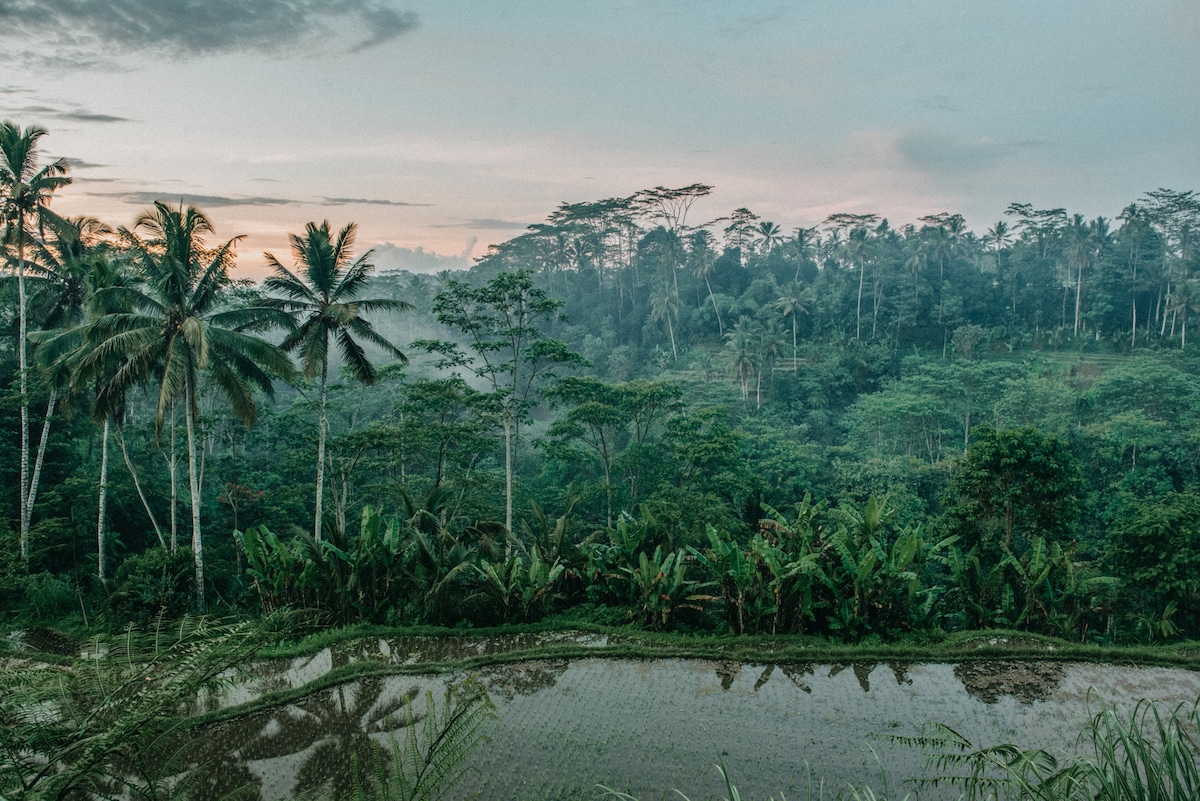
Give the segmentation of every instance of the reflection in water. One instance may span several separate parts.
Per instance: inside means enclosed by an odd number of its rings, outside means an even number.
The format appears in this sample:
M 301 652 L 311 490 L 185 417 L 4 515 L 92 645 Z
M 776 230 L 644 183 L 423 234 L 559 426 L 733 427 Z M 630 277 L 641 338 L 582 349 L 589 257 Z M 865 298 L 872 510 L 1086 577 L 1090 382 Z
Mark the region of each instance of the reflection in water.
M 554 686 L 558 678 L 569 667 L 568 660 L 540 660 L 491 666 L 480 671 L 479 677 L 488 693 L 493 697 L 498 696 L 508 701 L 512 700 L 517 696 L 529 696 L 540 691 Z
M 283 708 L 266 711 L 214 727 L 204 739 L 213 745 L 211 758 L 200 761 L 204 784 L 215 789 L 237 789 L 223 774 L 229 766 L 300 757 L 289 786 L 269 788 L 269 795 L 301 793 L 333 798 L 349 798 L 355 793 L 353 769 L 358 771 L 359 784 L 368 780 L 378 760 L 387 756 L 386 743 L 405 724 L 401 710 L 411 703 L 421 704 L 420 687 L 410 687 L 402 692 L 385 692 L 386 684 L 382 678 L 367 678 L 314 694 Z M 204 762 L 216 767 L 204 769 Z
M 720 681 L 722 690 L 727 691 L 732 687 L 734 681 L 742 669 L 742 664 L 733 662 L 718 662 L 715 668 L 716 674 Z
M 1062 681 L 1066 671 L 1065 664 L 1053 662 L 985 661 L 958 663 L 954 668 L 954 673 L 971 696 L 987 704 L 995 704 L 1002 695 L 1009 695 L 1026 705 L 1036 701 L 1049 699 Z

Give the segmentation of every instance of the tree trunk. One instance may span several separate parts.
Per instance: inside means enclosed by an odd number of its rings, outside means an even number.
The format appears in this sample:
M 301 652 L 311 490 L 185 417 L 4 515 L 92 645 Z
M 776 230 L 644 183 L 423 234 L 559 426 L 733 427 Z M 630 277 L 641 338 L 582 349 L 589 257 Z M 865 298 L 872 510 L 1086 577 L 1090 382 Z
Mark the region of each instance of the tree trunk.
M 512 421 L 507 416 L 504 421 L 505 463 L 505 521 L 506 529 L 510 534 L 513 530 L 513 475 L 514 463 L 513 442 Z
M 200 518 L 201 502 L 198 479 L 198 469 L 196 449 L 194 388 L 189 385 L 185 393 L 185 420 L 188 450 L 190 499 L 192 523 L 192 545 L 195 562 L 197 605 L 200 610 L 204 609 L 204 570 L 202 540 Z
M 23 530 L 28 533 L 30 526 L 33 508 L 35 504 L 47 444 L 50 430 L 53 411 L 57 396 L 56 390 L 52 387 L 49 391 L 48 403 L 41 436 L 26 498 L 25 518 L 22 522 Z
M 1077 336 L 1079 330 L 1081 311 L 1082 285 L 1082 272 L 1083 266 L 1081 261 L 1077 269 L 1077 277 L 1075 307 L 1074 330 L 1074 335 Z
M 102 437 L 97 528 L 97 575 L 101 582 L 105 581 L 106 577 L 105 563 L 106 557 L 105 538 L 106 534 L 105 529 L 107 498 L 108 457 L 108 442 L 110 430 L 110 418 L 106 418 L 103 426 Z
M 170 529 L 170 550 L 172 554 L 177 553 L 178 543 L 178 525 L 177 516 L 178 494 L 178 467 L 176 439 L 177 424 L 176 419 L 177 408 L 175 402 L 172 403 L 170 438 L 170 452 L 168 460 L 168 466 L 170 477 L 170 513 L 169 517 Z
M 154 529 L 161 547 L 167 549 L 168 545 L 163 536 L 162 530 L 153 513 L 143 490 L 136 470 L 128 453 L 123 434 L 123 428 L 119 425 L 117 431 L 117 439 L 122 452 L 123 459 L 130 473 L 136 491 Z
M 860 277 L 857 300 L 856 323 L 856 340 L 861 341 L 861 303 L 864 283 L 865 269 L 865 265 L 861 261 L 859 265 L 860 273 Z
M 718 323 L 719 328 L 719 332 L 722 338 L 724 337 L 722 322 L 712 289 L 707 277 L 706 275 L 705 281 Z
M 25 233 L 23 212 L 18 212 L 17 221 L 17 249 L 18 321 L 19 390 L 20 394 L 20 469 L 19 546 L 22 560 L 27 563 L 29 558 L 29 526 L 31 507 L 28 496 L 29 480 L 29 414 L 27 392 L 27 358 L 26 339 L 27 335 L 26 300 L 24 278 L 24 239 Z
M 793 333 L 793 370 L 794 376 L 798 371 L 798 359 L 797 336 L 797 328 L 795 312 L 792 315 L 793 319 L 792 323 Z
M 670 311 L 668 310 L 666 314 L 670 338 L 672 346 L 673 359 L 677 362 L 678 358 L 675 340 L 673 334 L 673 324 L 672 326 Z
M 324 472 L 327 426 L 326 412 L 327 390 L 327 368 L 323 366 L 319 394 L 318 406 L 319 416 L 318 449 L 316 475 L 316 489 L 314 538 L 319 541 L 321 537 L 323 506 Z

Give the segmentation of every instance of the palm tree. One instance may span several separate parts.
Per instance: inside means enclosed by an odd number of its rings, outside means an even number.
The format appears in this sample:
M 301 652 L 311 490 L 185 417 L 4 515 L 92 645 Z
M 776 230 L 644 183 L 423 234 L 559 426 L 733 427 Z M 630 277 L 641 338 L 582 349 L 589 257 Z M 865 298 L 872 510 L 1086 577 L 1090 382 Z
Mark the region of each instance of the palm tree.
M 813 257 L 819 244 L 819 233 L 817 227 L 809 228 L 799 227 L 794 231 L 792 239 L 787 242 L 796 260 L 796 271 L 794 281 L 799 282 L 801 269 L 807 261 Z
M 760 248 L 764 256 L 769 256 L 775 247 L 784 240 L 783 230 L 775 223 L 770 221 L 761 221 L 754 228 L 755 240 L 754 244 Z
M 30 335 L 30 340 L 38 345 L 35 355 L 49 373 L 48 388 L 49 400 L 30 485 L 29 506 L 34 504 L 56 399 L 60 391 L 66 392 L 64 403 L 90 382 L 100 383 L 112 373 L 87 375 L 74 368 L 88 352 L 88 308 L 91 296 L 98 290 L 116 284 L 119 271 L 104 237 L 112 231 L 97 219 L 86 217 L 66 218 L 54 217 L 46 221 L 52 235 L 39 242 L 28 268 L 35 287 L 30 302 L 31 316 L 40 321 L 42 330 Z M 103 420 L 97 526 L 97 575 L 103 581 L 105 577 L 105 528 L 107 497 L 108 444 L 112 415 L 104 415 Z
M 370 251 L 353 260 L 351 253 L 356 237 L 356 225 L 350 222 L 332 239 L 329 222 L 319 224 L 308 222 L 303 236 L 292 235 L 290 239 L 297 270 L 303 278 L 285 267 L 270 253 L 264 254 L 267 262 L 276 272 L 265 280 L 265 289 L 280 296 L 272 304 L 296 321 L 296 328 L 287 335 L 281 346 L 284 351 L 299 351 L 304 376 L 319 379 L 317 404 L 319 420 L 314 538 L 321 538 L 324 465 L 328 426 L 326 410 L 330 339 L 334 340 L 347 368 L 355 379 L 366 385 L 374 384 L 376 372 L 358 340 L 371 343 L 403 363 L 408 361 L 406 355 L 376 331 L 361 313 L 388 310 L 413 310 L 413 304 L 401 300 L 359 298 L 374 267 L 369 261 Z
M 702 229 L 695 232 L 689 237 L 691 246 L 689 256 L 692 262 L 693 270 L 697 276 L 703 279 L 707 288 L 718 324 L 720 334 L 723 338 L 724 334 L 723 325 L 720 314 L 709 279 L 715 269 L 715 254 L 712 246 L 713 238 L 710 231 Z
M 122 362 L 109 381 L 102 385 L 96 400 L 96 414 L 107 414 L 119 407 L 129 389 L 152 381 L 157 387 L 156 429 L 160 437 L 164 418 L 178 400 L 183 402 L 187 443 L 190 500 L 198 602 L 204 604 L 204 568 L 201 529 L 201 499 L 196 430 L 201 376 L 204 372 L 214 387 L 226 397 L 235 416 L 249 425 L 257 413 L 252 387 L 273 395 L 272 375 L 290 379 L 295 370 L 284 352 L 249 332 L 274 326 L 287 327 L 291 321 L 276 309 L 266 306 L 231 307 L 226 301 L 235 240 L 208 249 L 202 237 L 213 230 L 209 219 L 193 206 L 174 209 L 158 201 L 137 218 L 133 230 L 120 231 L 135 258 L 144 287 L 115 286 L 95 293 L 96 307 L 104 313 L 94 323 L 98 343 L 80 364 L 86 372 L 119 357 Z
M 1168 304 L 1167 313 L 1180 316 L 1182 336 L 1181 343 L 1181 349 L 1186 348 L 1186 325 L 1189 314 L 1200 313 L 1200 285 L 1196 279 L 1185 279 L 1177 282 L 1172 289 Z
M 857 295 L 856 316 L 856 340 L 861 340 L 861 305 L 865 274 L 865 265 L 871 254 L 872 244 L 869 231 L 864 227 L 859 226 L 851 230 L 842 248 L 843 256 L 848 262 L 857 265 L 859 273 L 859 282 Z
M 30 498 L 33 492 L 29 474 L 29 423 L 27 357 L 27 314 L 25 290 L 26 249 L 34 222 L 50 216 L 47 206 L 56 190 L 70 183 L 66 162 L 61 159 L 38 169 L 37 142 L 48 132 L 38 127 L 21 128 L 10 122 L 0 123 L 0 218 L 5 226 L 3 242 L 15 246 L 18 293 L 18 343 L 21 439 L 20 466 L 20 510 L 19 545 L 22 559 L 28 561 L 29 531 L 32 509 Z
M 781 295 L 775 300 L 775 306 L 783 316 L 791 318 L 793 339 L 793 372 L 796 373 L 798 369 L 797 327 L 797 315 L 801 313 L 808 315 L 809 311 L 809 302 L 808 293 L 803 290 L 799 283 L 794 281 L 782 288 Z
M 60 233 L 58 249 L 65 258 L 40 265 L 47 275 L 53 273 L 63 282 L 58 288 L 61 327 L 36 332 L 30 338 L 38 344 L 37 358 L 49 371 L 51 392 L 62 391 L 66 393 L 65 403 L 91 386 L 97 394 L 102 386 L 110 380 L 120 365 L 120 354 L 112 352 L 107 360 L 89 359 L 91 351 L 97 344 L 94 326 L 97 310 L 91 299 L 103 289 L 127 285 L 129 276 L 104 242 L 91 249 L 70 239 L 63 244 Z M 113 421 L 119 422 L 124 413 L 123 404 L 120 408 L 104 410 L 94 409 L 96 421 L 102 424 L 100 470 L 97 515 L 97 576 L 102 582 L 106 577 L 106 525 L 108 489 L 108 446 Z M 163 538 L 121 439 L 122 451 L 139 495 L 162 544 Z M 79 303 L 68 310 L 62 302 L 62 295 L 76 295 Z M 88 220 L 70 220 L 68 230 L 79 230 L 87 225 Z M 40 447 L 34 470 L 35 481 L 41 465 L 44 447 Z M 43 434 L 43 441 L 48 433 L 49 416 Z
M 759 369 L 759 353 L 752 324 L 743 319 L 738 321 L 726 336 L 727 343 L 725 348 L 729 366 L 738 379 L 743 401 L 748 400 L 748 384 L 750 379 Z

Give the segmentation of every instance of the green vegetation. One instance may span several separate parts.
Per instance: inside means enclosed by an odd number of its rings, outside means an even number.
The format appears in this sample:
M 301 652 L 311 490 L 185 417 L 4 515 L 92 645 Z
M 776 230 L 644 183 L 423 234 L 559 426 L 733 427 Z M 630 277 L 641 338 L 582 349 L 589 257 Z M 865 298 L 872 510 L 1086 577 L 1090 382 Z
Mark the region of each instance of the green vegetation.
M 210 242 L 212 223 L 199 209 L 157 203 L 124 229 L 53 214 L 53 195 L 69 189 L 66 161 L 37 168 L 42 131 L 5 123 L 0 130 L 5 265 L 0 380 L 0 479 L 20 492 L 0 498 L 0 613 L 12 622 L 104 631 L 197 607 L 253 617 L 287 607 L 315 608 L 336 624 L 492 626 L 550 619 L 707 635 L 808 635 L 846 642 L 928 642 L 962 630 L 1013 629 L 1087 643 L 1167 643 L 1200 635 L 1195 583 L 1200 507 L 1200 362 L 1185 337 L 1199 258 L 1200 199 L 1192 192 L 1152 190 L 1112 222 L 1016 203 L 982 235 L 948 211 L 896 229 L 878 214 L 840 214 L 791 234 L 743 207 L 716 224 L 689 224 L 688 212 L 712 187 L 657 188 L 591 203 L 566 204 L 459 275 L 374 274 L 369 253 L 352 254 L 356 227 L 311 223 L 293 239 L 294 270 L 267 256 L 273 274 L 260 285 L 233 279 L 235 238 Z M 48 410 L 39 436 L 28 409 Z

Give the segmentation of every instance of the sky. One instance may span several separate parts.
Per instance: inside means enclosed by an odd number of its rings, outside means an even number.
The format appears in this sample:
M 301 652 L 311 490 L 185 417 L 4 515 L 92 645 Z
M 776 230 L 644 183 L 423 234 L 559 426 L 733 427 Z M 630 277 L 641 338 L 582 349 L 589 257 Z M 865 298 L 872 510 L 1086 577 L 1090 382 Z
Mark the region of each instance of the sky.
M 114 226 L 128 225 L 155 200 L 195 205 L 209 215 L 221 240 L 237 236 L 242 277 L 265 275 L 264 250 L 290 264 L 288 237 L 310 221 L 357 222 L 359 249 L 374 248 L 376 265 L 428 271 L 459 266 L 549 215 L 559 204 L 628 196 L 644 188 L 710 184 L 715 190 L 693 208 L 689 222 L 705 222 L 744 206 L 787 230 L 815 225 L 834 212 L 879 213 L 898 226 L 941 211 L 959 213 L 980 233 L 1016 202 L 1109 218 L 1153 188 L 1200 189 L 1200 4 L 1193 0 L 1010 0 L 1001 4 L 968 0 L 738 0 L 613 0 L 585 3 L 556 0 L 0 0 L 0 120 L 46 128 L 44 156 L 70 158 L 75 181 L 53 202 L 56 212 L 93 215 Z

